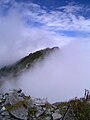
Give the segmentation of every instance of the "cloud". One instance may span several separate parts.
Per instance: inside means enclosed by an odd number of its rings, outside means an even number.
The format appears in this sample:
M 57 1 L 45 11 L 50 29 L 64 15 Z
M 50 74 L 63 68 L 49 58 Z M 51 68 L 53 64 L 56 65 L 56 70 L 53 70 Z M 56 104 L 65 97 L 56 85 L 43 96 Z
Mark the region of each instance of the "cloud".
M 21 58 L 25 56 L 31 52 L 35 51 L 42 48 L 57 46 L 63 46 L 63 45 L 68 43 L 69 41 L 73 39 L 73 38 L 68 37 L 56 34 L 55 32 L 48 30 L 42 27 L 36 27 L 32 25 L 26 23 L 25 18 L 26 17 L 24 13 L 26 11 L 24 11 L 20 13 L 20 11 L 22 7 L 19 8 L 19 6 L 15 4 L 17 6 L 13 8 L 12 7 L 8 10 L 10 11 L 3 11 L 3 8 L 2 11 L 2 15 L 0 15 L 0 67 L 4 66 L 5 65 L 11 64 L 15 62 Z M 33 7 L 38 7 L 38 5 L 29 4 Z M 4 14 L 3 16 L 3 12 L 7 12 L 7 14 Z M 2 7 L 2 4 L 1 5 Z
M 87 20 L 86 17 L 82 14 L 84 13 L 82 12 L 87 13 L 87 11 L 90 11 L 90 9 L 88 7 L 76 5 L 72 5 L 62 6 L 58 8 L 59 9 L 52 11 L 54 10 L 52 10 L 48 12 L 44 9 L 42 9 L 38 4 L 38 8 L 39 8 L 37 12 L 37 7 L 34 7 L 32 4 L 34 11 L 30 9 L 30 12 L 29 10 L 26 12 L 25 13 L 28 17 L 28 19 L 32 19 L 33 21 L 37 21 L 41 23 L 43 27 L 49 30 L 55 30 L 53 29 L 60 30 L 66 30 L 85 31 L 90 32 L 90 21 L 89 17 Z
M 48 30 L 55 30 L 53 29 L 60 30 L 66 30 L 85 31 L 90 32 L 90 18 L 86 18 L 85 16 L 90 10 L 90 8 L 87 6 L 81 5 L 74 3 L 69 4 L 65 6 L 61 6 L 55 10 L 48 10 L 47 12 L 47 9 L 42 7 L 42 6 L 39 5 L 31 2 L 20 2 L 20 4 L 14 0 L 13 1 L 13 2 L 10 0 L 7 3 L 11 4 L 12 8 L 17 8 L 20 13 L 24 15 L 23 17 L 24 17 L 28 20 L 31 25 L 32 21 L 33 23 L 36 22 L 40 23 L 42 27 Z M 8 4 L 6 4 L 6 2 L 1 1 L 1 6 L 6 5 L 8 6 Z
M 10 0 L 5 1 L 1 0 L 0 3 L 0 67 L 16 62 L 16 61 L 30 53 L 39 49 L 48 47 L 59 46 L 61 49 L 60 53 L 57 53 L 50 57 L 42 63 L 38 63 L 36 67 L 31 71 L 30 71 L 19 78 L 19 84 L 15 79 L 12 83 L 8 80 L 4 87 L 6 89 L 11 87 L 22 87 L 23 90 L 28 93 L 31 92 L 30 94 L 34 96 L 48 97 L 50 101 L 56 101 L 60 99 L 61 100 L 71 98 L 76 96 L 80 96 L 84 88 L 89 88 L 89 82 L 90 74 L 89 76 L 90 67 L 89 63 L 90 59 L 90 44 L 89 40 L 90 36 L 89 37 L 90 31 L 90 18 L 87 18 L 82 14 L 79 13 L 85 11 L 85 9 L 83 6 L 69 5 L 60 7 L 56 10 L 51 10 L 47 11 L 47 9 L 43 8 L 39 5 L 30 2 L 28 3 L 21 2 L 20 5 L 18 2 Z M 73 35 L 76 31 L 79 35 Z M 14 82 L 16 82 L 16 86 L 14 86 Z M 72 41 L 70 45 L 69 46 L 70 41 Z M 26 85 L 26 80 L 28 84 Z M 67 34 L 65 33 L 68 32 Z
M 90 46 L 87 47 L 85 47 L 85 43 L 86 45 L 87 46 L 88 44 L 90 45 L 90 43 L 89 41 L 85 42 L 81 42 L 81 40 L 77 40 L 69 43 L 67 46 L 63 47 L 59 50 L 47 57 L 42 61 L 37 63 L 33 69 L 29 70 L 25 73 L 24 73 L 20 76 L 10 81 L 11 80 L 7 80 L 2 89 L 4 88 L 4 91 L 6 91 L 11 88 L 20 88 L 27 94 L 31 95 L 32 97 L 43 98 L 48 98 L 48 101 L 51 102 L 58 102 L 71 99 L 75 97 L 82 97 L 83 95 L 84 89 L 89 89 L 90 80 L 90 73 L 89 75 L 90 67 Z

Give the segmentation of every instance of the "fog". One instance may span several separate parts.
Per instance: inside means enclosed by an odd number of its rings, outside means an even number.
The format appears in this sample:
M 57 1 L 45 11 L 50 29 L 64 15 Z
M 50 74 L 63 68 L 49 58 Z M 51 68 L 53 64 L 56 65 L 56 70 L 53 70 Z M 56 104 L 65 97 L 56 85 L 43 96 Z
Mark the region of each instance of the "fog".
M 70 38 L 62 36 L 60 37 L 59 39 L 57 35 L 54 35 L 50 32 L 49 31 L 39 27 L 40 28 L 26 24 L 26 21 L 24 19 L 24 15 L 18 13 L 17 9 L 11 9 L 7 16 L 0 16 L 0 67 L 14 63 L 21 58 L 27 55 L 32 52 L 36 51 L 37 50 L 43 49 L 47 47 L 60 46 L 61 46 L 68 43 L 68 41 L 72 40 L 74 38 Z
M 21 88 L 24 92 L 25 93 L 34 97 L 47 98 L 49 102 L 54 102 L 63 101 L 71 99 L 75 97 L 82 97 L 84 92 L 84 89 L 89 89 L 90 80 L 90 45 L 89 38 L 71 37 L 68 35 L 57 34 L 57 32 L 49 30 L 49 29 L 44 26 L 42 27 L 36 27 L 26 23 L 24 14 L 23 13 L 19 13 L 16 8 L 14 9 L 10 9 L 9 13 L 6 15 L 0 15 L 0 68 L 6 65 L 8 65 L 14 63 L 21 58 L 35 51 L 49 47 L 57 46 L 61 49 L 54 53 L 53 53 L 45 58 L 43 61 L 39 61 L 34 67 L 26 72 L 25 72 L 16 78 L 11 79 L 5 78 L 1 80 L 5 82 L 4 83 L 0 88 L 0 92 L 6 91 L 10 89 L 17 88 Z
M 89 84 L 90 84 L 89 80 L 90 76 L 89 72 L 90 70 L 90 54 L 89 56 L 90 49 L 89 49 L 85 46 L 89 44 L 87 41 L 75 40 L 77 41 L 72 41 L 71 43 L 57 51 L 48 56 L 42 61 L 38 62 L 35 66 L 35 67 L 22 74 L 22 75 L 11 81 L 9 81 L 5 82 L 4 87 L 3 85 L 4 90 L 7 90 L 11 88 L 20 88 L 27 94 L 32 96 L 33 97 L 43 98 L 47 98 L 49 102 L 63 101 L 71 99 L 77 97 L 83 97 L 84 93 L 84 89 L 89 89 Z

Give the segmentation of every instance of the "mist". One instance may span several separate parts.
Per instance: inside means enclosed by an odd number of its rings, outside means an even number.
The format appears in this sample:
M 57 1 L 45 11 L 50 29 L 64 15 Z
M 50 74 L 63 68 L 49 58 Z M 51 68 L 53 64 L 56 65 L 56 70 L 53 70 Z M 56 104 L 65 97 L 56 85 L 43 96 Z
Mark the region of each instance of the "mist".
M 89 56 L 90 49 L 87 49 L 85 46 L 86 41 L 76 40 L 77 41 L 72 41 L 71 43 L 48 56 L 42 61 L 38 62 L 35 66 L 35 67 L 31 69 L 24 73 L 16 79 L 11 80 L 11 82 L 9 81 L 5 82 L 4 86 L 3 87 L 6 91 L 11 88 L 21 88 L 27 95 L 31 95 L 32 97 L 43 98 L 47 98 L 49 102 L 64 101 L 77 97 L 83 97 L 84 93 L 84 89 L 89 89 L 89 84 L 90 84 L 89 80 L 90 76 L 89 72 L 90 70 L 90 64 L 89 62 L 90 58 L 90 54 Z M 87 41 L 87 43 L 86 46 L 88 43 Z
M 53 11 L 49 14 L 44 10 L 42 10 L 39 5 L 39 10 L 42 14 L 41 18 L 37 12 L 37 6 L 36 5 L 36 9 L 34 8 L 36 4 L 31 4 L 30 3 L 32 10 L 31 12 L 28 8 L 28 3 L 24 11 L 20 12 L 23 8 L 23 3 L 21 9 L 19 9 L 19 5 L 17 4 L 16 8 L 11 8 L 8 13 L 9 14 L 3 15 L 1 15 L 1 13 L 4 11 L 0 11 L 0 63 L 0 68 L 6 65 L 9 65 L 14 63 L 26 56 L 32 52 L 49 47 L 56 47 L 56 46 L 60 48 L 61 49 L 57 51 L 48 56 L 42 61 L 38 61 L 33 68 L 25 72 L 19 76 L 15 78 L 10 79 L 6 78 L 3 78 L 0 82 L 3 81 L 5 82 L 0 87 L 0 92 L 6 91 L 10 89 L 12 89 L 21 88 L 27 95 L 31 95 L 33 97 L 43 98 L 47 98 L 49 102 L 54 102 L 63 101 L 71 99 L 75 97 L 82 97 L 84 92 L 84 89 L 89 89 L 90 85 L 90 52 L 90 44 L 89 40 L 90 36 L 86 37 L 88 35 L 74 36 L 70 35 L 69 33 L 68 35 L 63 33 L 59 31 L 60 25 L 64 30 L 68 30 L 65 28 L 72 28 L 72 25 L 68 23 L 69 18 L 72 20 L 72 22 L 74 20 L 73 25 L 75 28 L 69 30 L 74 31 L 80 31 L 81 26 L 85 25 L 84 26 L 84 29 L 89 27 L 87 27 L 86 23 L 88 23 L 86 19 L 82 17 L 83 22 L 78 20 L 75 16 L 71 14 L 71 18 L 70 17 L 70 15 L 67 19 L 67 14 L 62 13 L 62 17 L 63 15 L 65 16 L 61 22 L 59 23 L 60 19 L 55 12 L 55 14 L 50 14 L 54 12 Z M 44 21 L 44 25 L 40 26 L 36 26 L 29 23 L 27 23 L 26 18 L 28 19 L 28 13 L 30 16 L 29 20 L 34 20 L 34 22 L 39 22 L 35 21 L 37 17 L 38 19 L 40 23 Z M 52 25 L 52 18 L 57 18 L 54 28 L 49 26 Z M 62 26 L 63 24 L 65 27 L 64 29 Z M 33 9 L 35 9 L 35 10 L 36 12 L 33 11 Z M 83 28 L 82 30 L 81 28 L 81 33 L 83 30 Z M 77 26 L 80 24 L 80 27 Z M 78 22 L 79 24 L 77 24 L 77 20 Z M 49 17 L 50 15 L 50 18 L 46 18 Z M 73 17 L 73 20 L 71 19 Z
M 11 9 L 7 16 L 0 16 L 0 67 L 4 67 L 3 66 L 15 63 L 16 61 L 24 57 L 32 52 L 49 47 L 60 46 L 61 46 L 66 43 L 66 44 L 73 38 L 67 38 L 67 41 L 65 42 L 66 37 L 61 36 L 61 37 L 58 41 L 58 36 L 51 33 L 49 31 L 42 28 L 38 28 L 34 26 L 27 25 L 26 22 L 25 20 L 24 22 L 24 15 L 18 13 L 17 9 Z

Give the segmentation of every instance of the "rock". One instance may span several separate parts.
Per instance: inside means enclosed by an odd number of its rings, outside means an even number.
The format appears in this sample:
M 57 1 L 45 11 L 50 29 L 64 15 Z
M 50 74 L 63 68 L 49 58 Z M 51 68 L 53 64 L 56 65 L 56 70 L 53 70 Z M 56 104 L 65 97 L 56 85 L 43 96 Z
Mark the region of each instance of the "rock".
M 5 111 L 6 109 L 4 105 L 1 110 L 1 111 Z
M 55 110 L 56 113 L 60 113 L 60 110 L 58 109 Z
M 52 117 L 48 116 L 43 120 L 51 120 L 51 118 Z
M 5 100 L 7 99 L 8 95 L 6 94 L 2 96 L 2 99 Z
M 67 109 L 69 107 L 67 106 L 63 106 L 63 109 Z
M 43 111 L 39 111 L 37 112 L 36 112 L 35 116 L 38 118 L 40 116 L 45 112 Z
M 46 111 L 46 109 L 47 108 L 43 107 L 43 110 Z
M 55 109 L 52 107 L 51 108 L 51 112 L 54 112 Z
M 23 91 L 19 88 L 17 91 L 17 93 L 21 93 Z
M 34 99 L 34 101 L 33 101 L 35 105 L 40 106 L 40 105 L 44 106 L 45 105 L 45 101 L 44 103 L 41 99 Z
M 38 106 L 45 106 L 46 102 L 47 103 L 46 99 L 43 99 L 37 98 L 33 100 L 34 104 Z
M 26 102 L 24 98 L 20 96 L 19 96 L 21 92 L 21 90 L 12 90 L 14 91 L 10 91 L 5 98 L 5 103 L 4 104 L 9 112 L 10 112 L 11 115 L 18 119 L 23 120 L 27 120 L 28 114 L 28 110 L 26 106 L 24 106 L 24 103 L 26 105 L 26 103 L 24 102 Z
M 11 110 L 10 113 L 15 117 L 21 120 L 27 120 L 28 114 L 28 109 L 26 109 L 22 106 L 23 107 L 20 107 L 14 110 Z
M 9 94 L 6 99 L 5 104 L 5 105 L 9 105 L 7 104 L 12 105 L 13 105 L 19 102 L 25 100 L 21 97 L 19 97 L 17 92 L 13 92 L 9 93 Z
M 62 115 L 58 113 L 54 113 L 52 114 L 53 120 L 57 120 L 63 117 L 62 116 Z
M 40 106 L 38 107 L 37 105 L 37 111 L 35 115 L 37 117 L 41 116 L 44 112 L 43 108 Z
M 46 99 L 32 99 L 31 97 L 27 96 L 25 96 L 24 92 L 23 94 L 21 89 L 17 90 L 12 90 L 7 93 L 6 93 L 3 95 L 0 94 L 1 98 L 0 96 L 0 120 L 62 120 L 63 116 L 59 113 L 62 113 L 63 115 L 63 110 L 66 111 L 68 107 L 68 104 L 64 103 L 58 103 L 52 104 L 48 103 Z M 66 114 L 64 118 L 66 120 L 76 120 L 75 115 L 73 111 L 73 109 L 70 105 L 70 108 L 68 112 Z M 89 102 L 90 102 L 90 101 L 86 101 Z M 82 100 L 81 102 L 83 102 Z
M 0 98 L 0 103 L 2 103 L 2 100 Z
M 57 106 L 53 104 L 52 107 L 53 109 L 57 109 Z
M 25 94 L 23 93 L 21 93 L 17 95 L 19 95 L 19 96 L 24 98 L 25 96 Z
M 5 111 L 1 113 L 1 116 L 9 116 L 10 114 L 6 111 Z
M 49 109 L 47 109 L 46 112 L 47 115 L 51 115 L 51 110 Z
M 6 111 L 2 112 L 1 111 L 0 117 L 1 119 L 0 120 L 12 120 L 10 118 L 10 114 Z

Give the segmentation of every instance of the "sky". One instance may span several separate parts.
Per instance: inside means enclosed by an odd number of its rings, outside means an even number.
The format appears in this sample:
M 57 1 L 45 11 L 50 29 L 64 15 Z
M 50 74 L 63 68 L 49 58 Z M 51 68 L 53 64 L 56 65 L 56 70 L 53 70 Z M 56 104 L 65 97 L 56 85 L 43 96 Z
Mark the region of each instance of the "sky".
M 4 66 L 5 64 L 9 64 L 13 61 L 14 62 L 19 59 L 33 51 L 35 51 L 42 48 L 57 46 L 62 47 L 63 45 L 67 45 L 70 41 L 75 40 L 81 39 L 85 40 L 90 38 L 90 1 L 88 0 L 62 0 L 64 1 L 58 0 L 0 0 L 0 47 L 1 51 L 0 54 L 1 58 L 5 58 L 3 59 L 5 60 L 1 59 L 1 64 L 0 66 Z M 4 55 L 8 53 L 8 56 Z M 16 50 L 17 51 L 19 52 L 17 54 Z M 11 50 L 12 47 L 12 52 Z
M 41 81 L 46 79 L 49 80 L 48 75 L 48 73 L 50 73 L 51 79 L 50 84 L 53 80 L 51 90 L 48 85 L 47 89 L 48 90 L 53 91 L 54 83 L 56 87 L 57 86 L 58 86 L 56 91 L 54 92 L 56 93 L 58 97 L 60 95 L 56 92 L 59 90 L 63 91 L 62 94 L 64 93 L 63 99 L 70 97 L 73 95 L 75 96 L 77 95 L 81 95 L 81 94 L 85 87 L 89 89 L 89 80 L 90 76 L 89 74 L 90 68 L 89 70 L 90 62 L 89 64 L 90 58 L 90 54 L 89 56 L 90 50 L 90 0 L 0 0 L 0 67 L 14 63 L 21 58 L 29 54 L 34 51 L 49 47 L 53 47 L 57 46 L 64 52 L 59 52 L 64 54 L 62 58 L 63 62 L 61 60 L 61 57 L 57 57 L 58 61 L 54 58 L 56 55 L 52 57 L 52 59 L 48 59 L 43 66 L 37 65 L 33 73 L 33 75 L 31 71 L 32 78 L 34 82 L 30 83 L 32 88 L 32 91 L 33 95 L 37 96 L 44 93 L 45 92 L 44 96 L 50 96 L 50 92 L 47 94 L 44 89 L 43 92 L 39 94 L 40 91 L 42 91 L 41 89 L 37 89 L 41 87 L 39 83 L 43 84 Z M 33 91 L 35 79 L 36 80 L 40 80 L 38 83 L 38 87 L 36 88 L 37 94 Z M 28 73 L 22 77 L 19 78 L 23 81 L 25 77 L 29 83 L 29 73 Z M 75 82 L 75 87 L 70 87 L 68 83 L 72 83 Z M 25 91 L 27 91 L 24 85 L 25 85 L 25 81 L 24 81 L 22 86 L 22 83 L 20 83 Z M 62 77 L 58 71 L 63 71 L 63 76 L 63 77 Z M 66 77 L 64 77 L 65 76 L 67 76 L 67 86 L 63 86 L 65 85 Z M 59 88 L 58 83 L 62 84 L 62 86 L 60 90 Z M 48 68 L 50 62 L 54 65 L 52 70 L 51 64 Z M 63 87 L 67 87 L 68 91 L 64 91 Z M 77 88 L 77 84 L 79 80 L 78 90 Z M 61 78 L 63 78 L 62 81 L 64 82 L 60 82 Z M 73 91 L 72 95 L 69 91 Z M 54 100 L 60 99 L 56 97 Z M 62 54 L 56 53 L 60 54 L 56 56 L 60 56 Z M 62 62 L 62 66 L 60 63 L 60 60 Z M 55 72 L 56 76 L 51 76 L 54 75 Z M 55 79 L 57 81 L 57 85 L 55 81 Z M 7 82 L 6 86 L 9 86 Z M 79 89 L 81 91 L 78 93 Z M 42 76 L 39 75 L 42 73 Z M 43 88 L 46 88 L 45 85 Z M 47 85 L 46 83 L 45 83 L 46 87 Z M 76 92 L 74 90 L 75 88 Z M 52 99 L 52 97 L 49 98 Z M 41 72 L 36 72 L 39 71 Z M 29 85 L 28 88 L 29 90 Z

